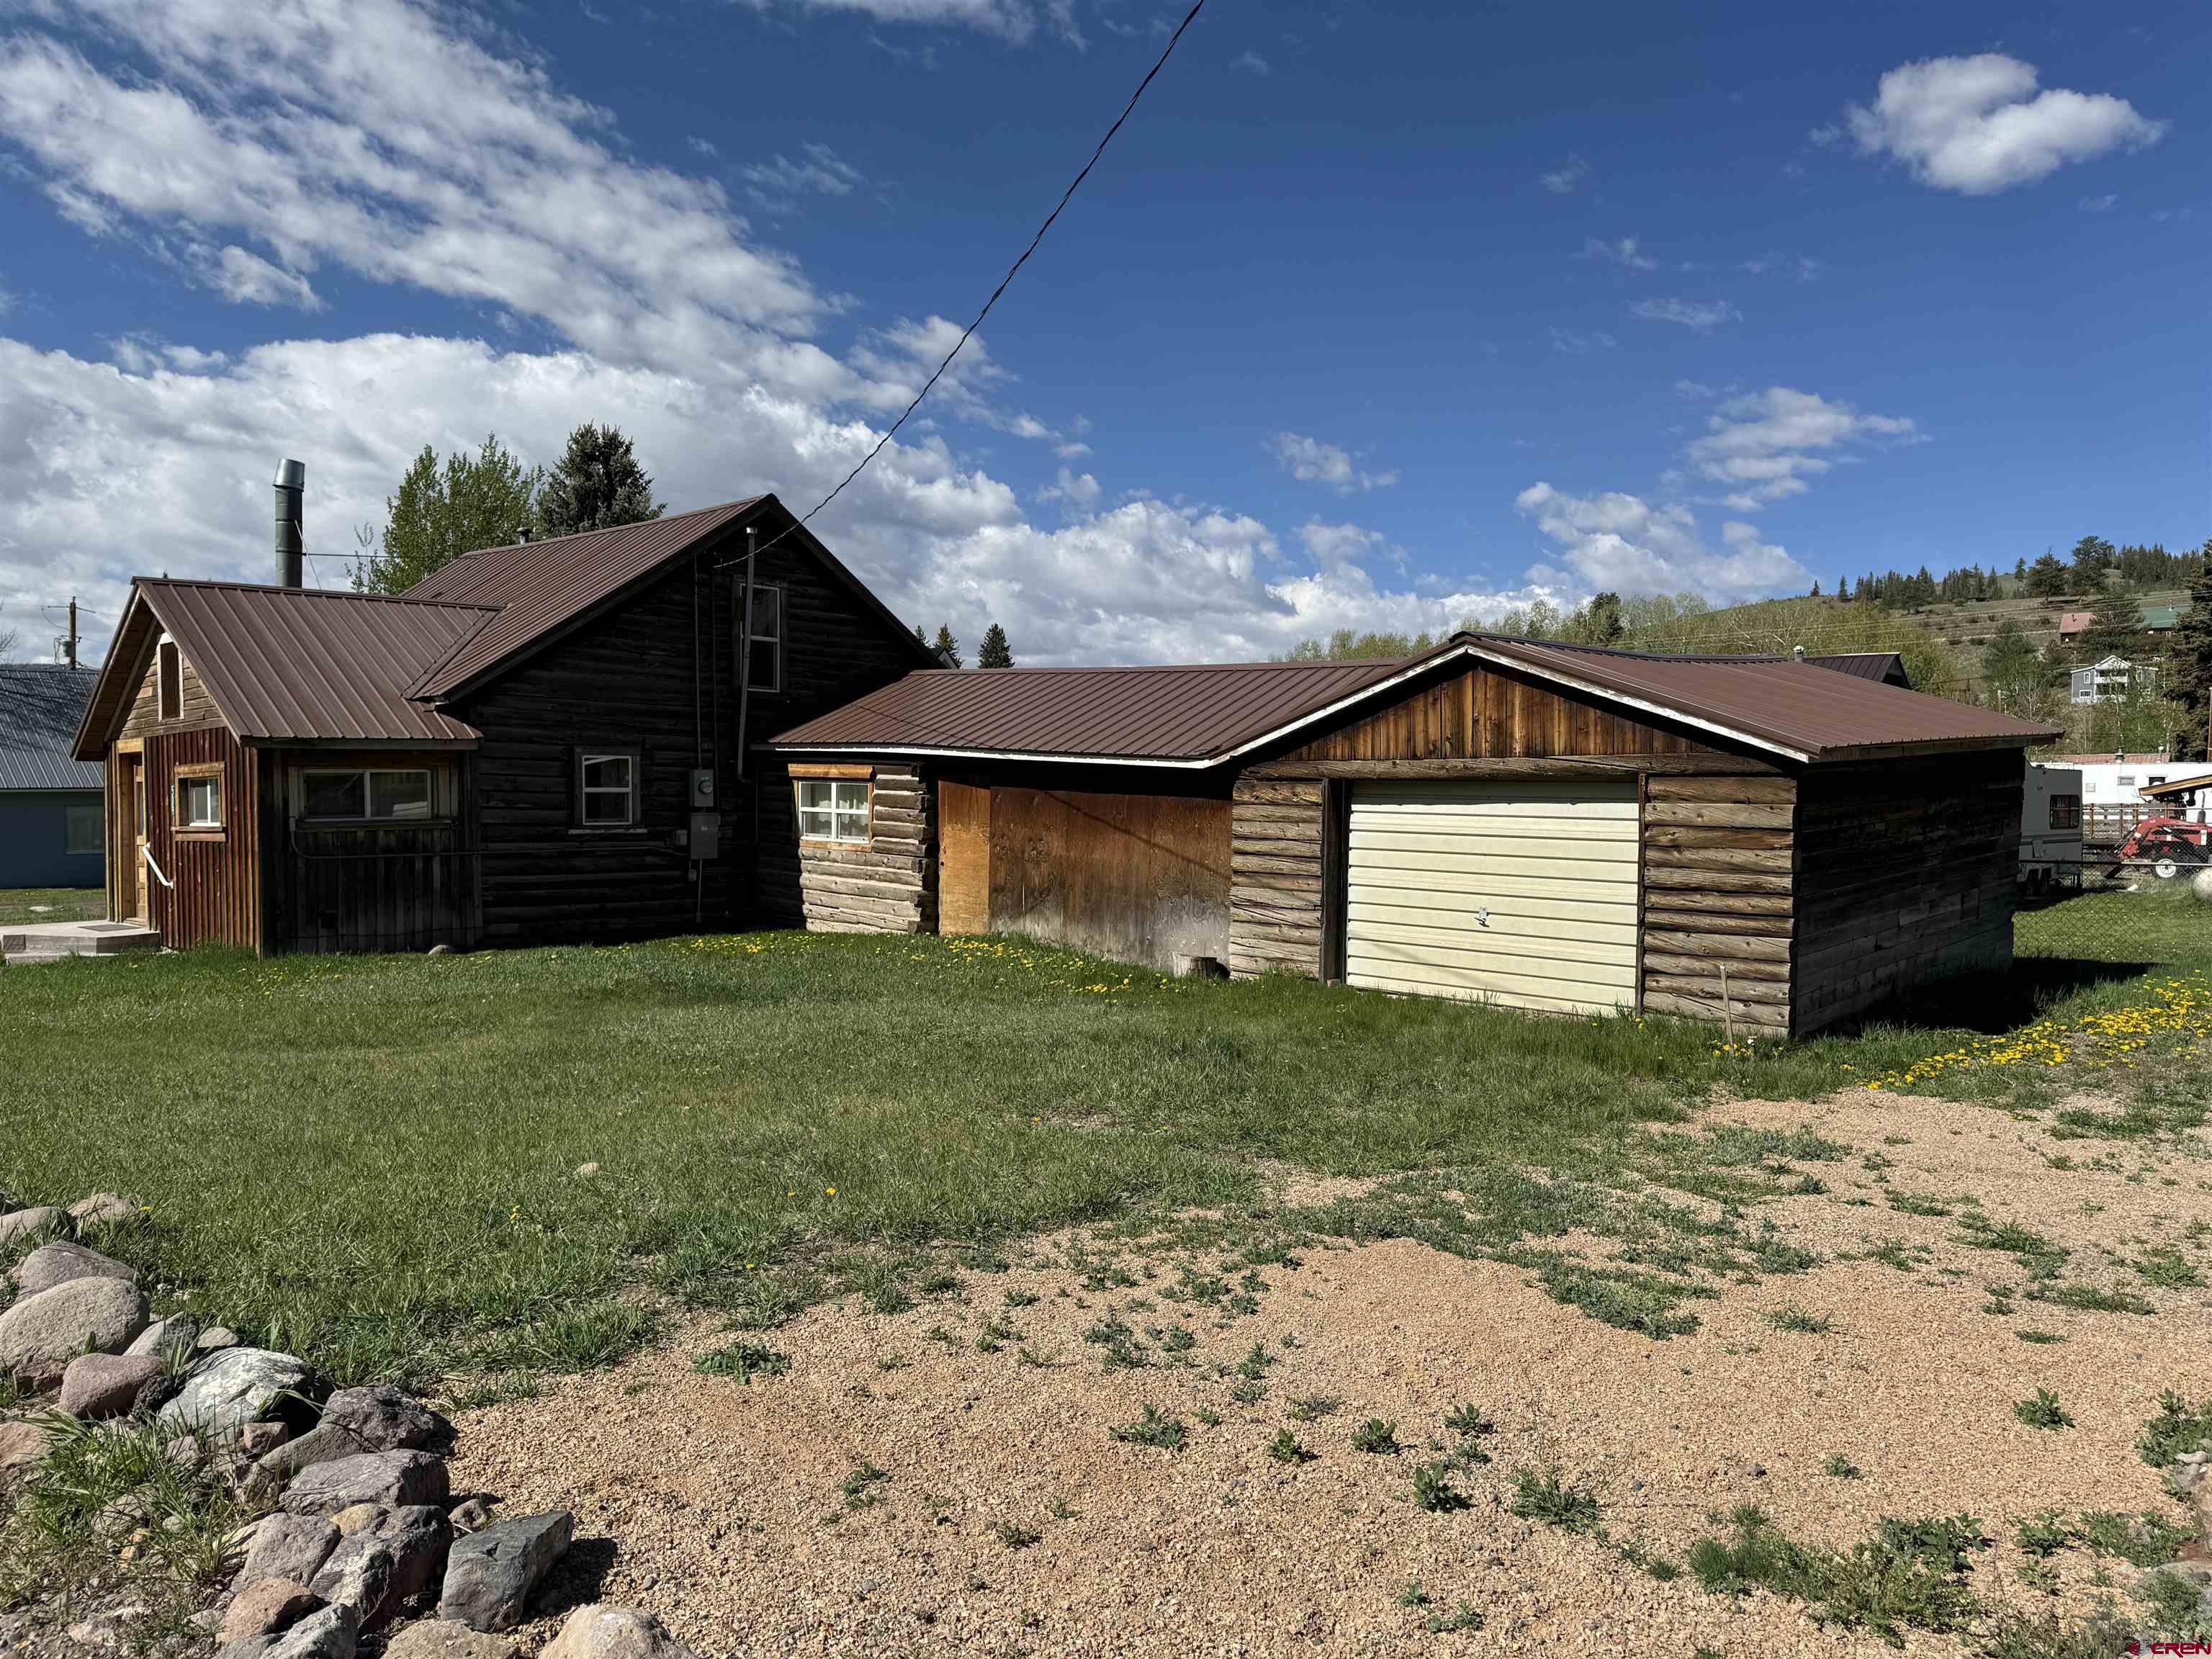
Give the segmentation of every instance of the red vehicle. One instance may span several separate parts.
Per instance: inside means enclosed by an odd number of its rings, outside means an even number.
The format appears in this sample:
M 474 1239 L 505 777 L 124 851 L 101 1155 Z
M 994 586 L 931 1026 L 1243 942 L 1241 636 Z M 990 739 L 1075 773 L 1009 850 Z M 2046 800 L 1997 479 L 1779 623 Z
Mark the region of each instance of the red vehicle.
M 2212 826 L 2169 817 L 2154 817 L 2140 822 L 2117 849 L 2118 860 L 2106 874 L 2118 875 L 2125 864 L 2147 864 L 2159 880 L 2172 880 L 2189 875 L 2212 860 Z

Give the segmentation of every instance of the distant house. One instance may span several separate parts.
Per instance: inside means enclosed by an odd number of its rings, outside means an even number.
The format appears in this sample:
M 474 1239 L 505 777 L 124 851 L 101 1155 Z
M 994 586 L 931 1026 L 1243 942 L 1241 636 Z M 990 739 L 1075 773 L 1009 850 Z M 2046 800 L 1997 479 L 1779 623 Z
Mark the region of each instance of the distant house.
M 2061 643 L 2075 643 L 2096 621 L 2096 612 L 2090 611 L 2075 611 L 2063 613 L 2058 623 L 2057 635 Z
M 70 747 L 95 681 L 88 671 L 58 665 L 0 664 L 0 888 L 97 887 L 104 881 L 102 823 L 103 772 L 100 765 L 72 759 Z
M 2138 669 L 2125 659 L 2112 654 L 2094 664 L 2071 671 L 2071 703 L 2082 706 L 2125 700 L 2133 686 L 2139 684 L 2147 695 L 2155 690 L 2158 670 L 2148 664 Z
M 2190 608 L 2186 605 L 2171 605 L 2152 606 L 2146 605 L 2141 611 L 2140 625 L 2142 631 L 2154 634 L 2169 634 L 2173 632 Z

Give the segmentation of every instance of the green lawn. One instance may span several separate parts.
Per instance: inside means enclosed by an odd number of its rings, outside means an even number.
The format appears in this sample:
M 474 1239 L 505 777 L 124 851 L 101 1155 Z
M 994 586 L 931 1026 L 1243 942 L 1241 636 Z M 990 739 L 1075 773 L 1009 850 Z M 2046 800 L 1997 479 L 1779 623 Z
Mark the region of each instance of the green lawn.
M 2212 905 L 2196 899 L 2187 881 L 2159 882 L 2144 873 L 2132 874 L 2136 890 L 2117 889 L 2082 892 L 2021 909 L 2015 922 L 2015 946 L 2021 955 L 2103 962 L 2156 963 L 2212 960 Z
M 104 888 L 20 889 L 0 890 L 0 926 L 98 919 L 106 915 L 106 896 Z
M 613 1358 L 650 1332 L 629 1291 L 641 1286 L 763 1324 L 832 1289 L 896 1298 L 949 1259 L 985 1263 L 1003 1241 L 1071 1222 L 1136 1222 L 1186 1206 L 1246 1212 L 1270 1164 L 1350 1176 L 1402 1173 L 1389 1208 L 1312 1218 L 1334 1233 L 1401 1232 L 1504 1253 L 1580 1224 L 1615 1231 L 1681 1225 L 1638 1195 L 1642 1179 L 1730 1193 L 1760 1173 L 1784 1176 L 1790 1149 L 1669 1131 L 1717 1084 L 1773 1098 L 1814 1094 L 1958 1049 L 1967 1030 L 1887 1030 L 1745 1058 L 1691 1024 L 1549 1019 L 1283 981 L 1182 982 L 1015 943 L 778 934 L 590 950 L 262 962 L 217 951 L 0 971 L 0 1188 L 36 1202 L 111 1188 L 142 1199 L 151 1213 L 106 1242 L 253 1339 L 307 1354 L 336 1381 L 575 1366 Z M 2048 970 L 1967 1004 L 1987 1030 L 2047 1011 L 2062 1020 L 2142 1003 L 2148 981 Z M 2054 1087 L 2052 1074 L 1991 1068 L 1947 1072 L 1938 1087 L 2006 1097 Z M 1611 1308 L 1623 1290 L 1529 1255 L 1565 1300 Z M 1751 1233 L 1716 1242 L 1691 1227 L 1698 1250 L 1758 1250 Z M 1461 1210 L 1486 1205 L 1476 1238 Z

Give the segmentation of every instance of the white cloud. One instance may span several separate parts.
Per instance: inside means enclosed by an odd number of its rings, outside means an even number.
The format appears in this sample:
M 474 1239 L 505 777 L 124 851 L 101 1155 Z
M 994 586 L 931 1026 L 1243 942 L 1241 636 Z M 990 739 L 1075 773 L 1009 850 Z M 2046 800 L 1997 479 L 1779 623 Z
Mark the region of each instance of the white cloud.
M 1688 446 L 1689 459 L 1704 477 L 1730 487 L 1723 501 L 1736 512 L 1751 512 L 1764 504 L 1805 491 L 1808 479 L 1829 471 L 1833 463 L 1822 453 L 1851 447 L 1910 444 L 1923 439 L 1911 419 L 1863 413 L 1847 404 L 1785 387 L 1772 386 L 1728 399 L 1708 418 L 1706 433 Z
M 1247 73 L 1263 78 L 1272 75 L 1272 66 L 1267 59 L 1253 50 L 1248 49 L 1231 62 L 1231 70 Z
M 1549 330 L 1553 349 L 1565 354 L 1577 356 L 1587 355 L 1595 350 L 1613 348 L 1617 343 L 1615 337 L 1604 331 L 1575 331 L 1554 325 Z
M 2101 213 L 2108 210 L 2116 204 L 2118 198 L 2116 193 L 2106 193 L 2081 198 L 2078 204 L 2081 210 L 2092 213 Z
M 209 283 L 234 302 L 293 306 L 309 311 L 321 310 L 322 303 L 306 278 L 281 268 L 242 248 L 228 245 L 214 256 Z
M 1761 544 L 1753 526 L 1733 522 L 1723 527 L 1722 549 L 1712 549 L 1698 535 L 1694 514 L 1680 505 L 1654 505 L 1632 494 L 1608 492 L 1592 496 L 1573 496 L 1540 481 L 1521 492 L 1515 503 L 1557 547 L 1575 585 L 1584 591 L 1609 590 L 1628 594 L 1692 591 L 1717 602 L 1731 602 L 1804 586 L 1810 575 L 1779 545 Z
M 795 161 L 779 152 L 766 162 L 749 164 L 739 170 L 752 198 L 763 208 L 778 212 L 788 210 L 803 196 L 812 194 L 844 198 L 864 180 L 864 175 L 827 144 L 810 142 L 803 146 L 800 159 Z
M 1674 388 L 1677 394 L 1686 400 L 1700 400 L 1708 399 L 1718 395 L 1717 388 L 1704 383 L 1685 378 L 1674 381 Z
M 1322 483 L 1343 494 L 1395 486 L 1400 476 L 1394 470 L 1370 473 L 1358 467 L 1352 454 L 1345 449 L 1315 438 L 1282 431 L 1267 440 L 1267 446 L 1281 466 L 1299 481 Z
M 753 10 L 797 9 L 814 12 L 855 14 L 886 23 L 967 27 L 1015 42 L 1027 42 L 1042 27 L 1079 46 L 1083 40 L 1073 21 L 1072 0 L 740 0 Z
M 1072 441 L 1056 445 L 1054 452 L 1056 458 L 1065 460 L 1081 459 L 1092 453 L 1091 445 L 1078 441 Z
M 1074 474 L 1069 467 L 1059 468 L 1056 483 L 1041 492 L 1041 499 L 1062 501 L 1079 512 L 1087 512 L 1096 507 L 1103 491 L 1096 477 L 1090 473 Z
M 1741 262 L 1740 269 L 1754 276 L 1764 276 L 1771 271 L 1793 277 L 1799 282 L 1811 282 L 1818 279 L 1826 269 L 1826 263 L 1808 256 L 1771 253 L 1762 257 Z
M 2065 163 L 2088 161 L 2119 148 L 2136 149 L 2158 142 L 2169 124 L 2144 118 L 2124 98 L 2055 88 L 2038 90 L 2038 71 L 2025 62 L 1997 52 L 1910 62 L 1883 75 L 1872 107 L 1847 106 L 1845 119 L 1861 153 L 1902 161 L 1923 184 L 1972 195 L 1987 194 L 2041 179 Z
M 1656 268 L 1658 261 L 1641 252 L 1638 237 L 1626 236 L 1610 242 L 1594 237 L 1587 239 L 1577 258 L 1602 259 L 1638 270 L 1650 270 Z
M 1571 194 L 1591 172 L 1590 164 L 1578 154 L 1570 154 L 1559 167 L 1539 174 L 1539 181 L 1544 189 L 1556 195 Z
M 1676 324 L 1700 333 L 1710 332 L 1723 322 L 1741 319 L 1741 314 L 1733 305 L 1724 301 L 1692 301 L 1677 298 L 1646 299 L 1631 305 L 1631 313 L 1641 319 Z

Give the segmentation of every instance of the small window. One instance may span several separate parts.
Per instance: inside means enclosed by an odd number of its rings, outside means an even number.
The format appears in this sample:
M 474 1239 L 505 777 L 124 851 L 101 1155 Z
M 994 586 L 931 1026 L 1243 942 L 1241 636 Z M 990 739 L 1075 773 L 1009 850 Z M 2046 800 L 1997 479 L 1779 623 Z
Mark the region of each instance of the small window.
M 102 807 L 96 804 L 70 805 L 66 809 L 65 849 L 69 855 L 91 855 L 104 852 L 104 814 Z
M 184 830 L 222 829 L 222 779 L 220 772 L 180 776 L 177 781 L 176 828 Z
M 2081 821 L 2081 796 L 2070 794 L 2053 794 L 2050 799 L 2050 828 L 2054 830 L 2079 829 Z
M 744 641 L 748 688 L 756 691 L 779 692 L 783 689 L 783 591 L 780 586 L 756 583 L 752 586 L 749 637 Z M 747 625 L 741 616 L 741 630 Z
M 2134 776 L 2129 775 L 2119 775 L 2117 779 L 2118 785 L 2122 787 L 2133 787 L 2135 781 Z
M 304 774 L 301 812 L 305 819 L 396 821 L 428 819 L 432 815 L 431 774 L 426 769 L 331 771 L 311 770 Z
M 864 781 L 800 781 L 798 785 L 799 824 L 802 839 L 866 844 L 871 838 L 871 785 Z
M 586 827 L 625 827 L 635 823 L 637 758 L 634 753 L 620 751 L 580 751 L 579 757 L 579 823 Z
M 181 659 L 179 649 L 175 642 L 164 639 L 157 647 L 157 717 L 163 721 L 178 720 L 181 714 Z

